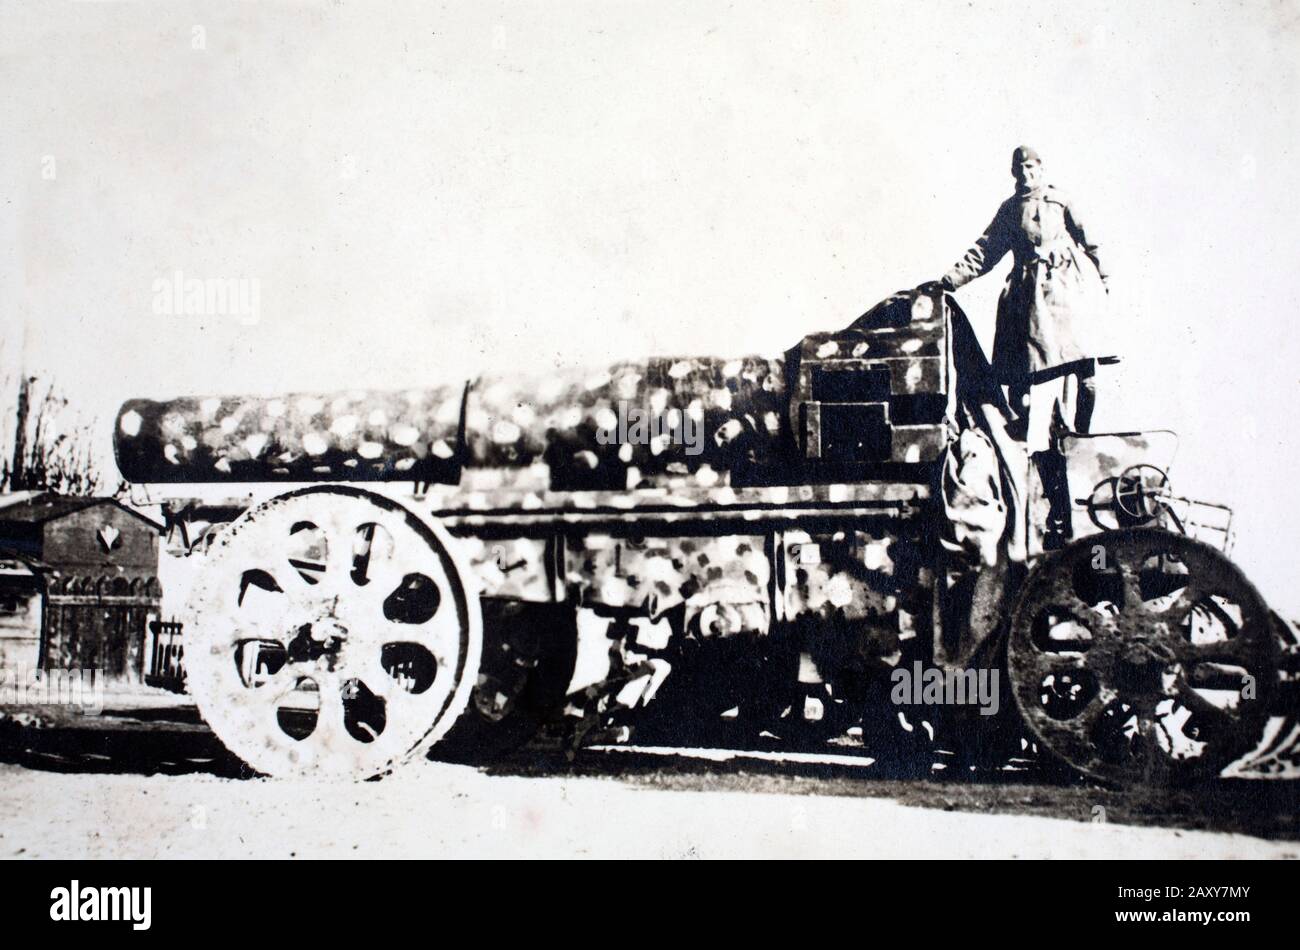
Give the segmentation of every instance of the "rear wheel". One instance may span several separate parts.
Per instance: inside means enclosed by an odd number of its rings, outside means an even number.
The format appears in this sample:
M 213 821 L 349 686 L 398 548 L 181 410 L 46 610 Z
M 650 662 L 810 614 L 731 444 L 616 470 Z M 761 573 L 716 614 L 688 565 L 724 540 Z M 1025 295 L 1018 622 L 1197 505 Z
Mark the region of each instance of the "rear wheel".
M 1239 570 L 1217 550 L 1183 536 L 1154 529 L 1133 529 L 1082 539 L 1043 559 L 1027 579 L 1012 619 L 1006 655 L 1016 703 L 1040 746 L 1086 775 L 1112 784 L 1165 784 L 1212 777 L 1259 744 L 1268 717 L 1269 702 L 1278 682 L 1278 645 L 1271 615 L 1260 595 Z

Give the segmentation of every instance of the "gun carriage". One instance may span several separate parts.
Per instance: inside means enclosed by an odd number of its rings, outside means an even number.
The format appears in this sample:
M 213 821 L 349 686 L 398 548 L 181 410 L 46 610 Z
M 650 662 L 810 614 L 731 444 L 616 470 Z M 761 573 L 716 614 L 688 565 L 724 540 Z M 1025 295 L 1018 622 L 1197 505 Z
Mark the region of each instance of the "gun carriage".
M 855 734 L 872 754 L 932 741 L 941 712 L 885 702 L 893 670 L 999 669 L 1005 700 L 997 717 L 972 715 L 966 741 L 1001 756 L 1035 749 L 1103 782 L 1163 782 L 1214 775 L 1258 746 L 1289 694 L 1296 664 L 1292 635 L 1225 554 L 1232 532 L 1227 510 L 1175 497 L 1167 481 L 1170 432 L 1064 437 L 1061 497 L 1031 491 L 1029 518 L 1064 504 L 1067 542 L 1059 551 L 1032 550 L 1029 566 L 944 545 L 944 469 L 986 388 L 987 368 L 952 297 L 898 294 L 840 333 L 815 334 L 781 357 L 655 359 L 618 364 L 595 374 L 481 378 L 408 392 L 132 400 L 120 409 L 114 434 L 118 465 L 142 501 L 162 501 L 170 528 L 197 568 L 181 619 L 188 687 L 216 736 L 250 765 L 267 774 L 377 775 L 435 747 L 485 752 L 525 740 L 544 720 L 568 717 L 570 740 L 680 734 L 684 724 L 790 743 Z M 995 486 L 990 509 L 1006 521 Z

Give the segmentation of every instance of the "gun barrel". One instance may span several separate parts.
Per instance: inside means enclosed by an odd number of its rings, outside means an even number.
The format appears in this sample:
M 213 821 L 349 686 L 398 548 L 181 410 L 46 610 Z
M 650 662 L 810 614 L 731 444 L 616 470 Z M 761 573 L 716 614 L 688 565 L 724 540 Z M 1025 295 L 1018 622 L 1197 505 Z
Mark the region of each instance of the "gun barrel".
M 453 483 L 459 479 L 464 385 L 403 392 L 355 392 L 332 394 L 297 394 L 274 397 L 188 397 L 165 401 L 131 400 L 118 413 L 114 435 L 115 453 L 123 478 L 140 483 L 353 480 L 416 480 Z

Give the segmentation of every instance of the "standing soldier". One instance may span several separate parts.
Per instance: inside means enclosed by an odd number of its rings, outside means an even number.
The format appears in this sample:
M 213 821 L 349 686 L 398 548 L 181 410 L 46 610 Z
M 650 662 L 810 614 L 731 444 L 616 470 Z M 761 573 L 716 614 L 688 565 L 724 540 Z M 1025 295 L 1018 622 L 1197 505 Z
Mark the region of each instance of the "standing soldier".
M 1068 512 L 1061 510 L 1059 495 L 1063 474 L 1055 437 L 1069 430 L 1087 434 L 1095 404 L 1095 365 L 1117 361 L 1087 340 L 1097 333 L 1107 278 L 1095 244 L 1087 235 L 1071 203 L 1043 178 L 1042 162 L 1034 149 L 1023 145 L 1013 152 L 1011 170 L 1016 182 L 1016 193 L 1001 204 L 985 232 L 941 280 L 922 285 L 923 292 L 952 291 L 992 270 L 1009 251 L 1014 262 L 998 304 L 992 368 L 998 383 L 1005 387 L 1012 414 L 1008 431 L 1036 461 L 1053 509 L 1049 519 L 1049 533 L 1061 534 Z M 1012 534 L 1013 559 L 1023 550 Z M 1011 488 L 1022 504 L 1023 482 Z
M 1096 324 L 1107 279 L 1096 245 L 1089 239 L 1071 203 L 1043 178 L 1042 162 L 1034 149 L 1023 145 L 1013 152 L 1011 169 L 1016 181 L 1016 193 L 1002 203 L 986 231 L 937 284 L 950 292 L 992 270 L 1009 251 L 1015 260 L 998 305 L 992 366 L 999 382 L 1008 388 L 1010 405 L 1027 425 L 1031 451 L 1046 449 L 1045 439 L 1054 420 L 1084 434 L 1088 431 L 1095 400 L 1094 374 L 1097 361 L 1111 362 L 1084 342 Z M 1040 420 L 1032 419 L 1041 405 Z

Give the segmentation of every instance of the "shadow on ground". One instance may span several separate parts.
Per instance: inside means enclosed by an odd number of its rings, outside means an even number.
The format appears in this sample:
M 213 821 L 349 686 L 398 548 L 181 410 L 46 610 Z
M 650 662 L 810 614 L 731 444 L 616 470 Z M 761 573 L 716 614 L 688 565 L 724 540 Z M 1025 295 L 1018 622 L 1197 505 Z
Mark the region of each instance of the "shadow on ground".
M 1088 822 L 1239 833 L 1272 839 L 1300 841 L 1300 781 L 1223 779 L 1186 789 L 1113 789 L 1101 787 L 1065 772 L 1028 763 L 1013 770 L 971 769 L 948 760 L 939 771 L 928 761 L 888 764 L 769 760 L 721 751 L 705 759 L 677 753 L 652 754 L 632 749 L 583 749 L 570 759 L 561 744 L 543 738 L 481 767 L 490 776 L 600 779 L 665 790 L 887 798 L 906 805 L 944 810 L 1042 816 Z M 38 710 L 0 716 L 0 762 L 40 771 L 95 774 L 152 775 L 204 774 L 226 779 L 246 779 L 256 775 L 221 746 L 190 705 L 92 717 Z
M 1029 766 L 1012 770 L 968 769 L 951 765 L 919 776 L 917 768 L 866 767 L 828 763 L 762 761 L 739 756 L 720 761 L 623 751 L 603 753 L 585 749 L 570 761 L 560 750 L 532 745 L 486 767 L 489 775 L 603 777 L 655 789 L 884 798 L 911 806 L 943 810 L 1039 816 L 1086 822 L 1237 833 L 1278 840 L 1300 841 L 1300 781 L 1221 779 L 1182 789 L 1117 789 L 1102 787 L 1063 769 Z
M 8 712 L 0 721 L 0 762 L 37 770 L 71 773 L 150 775 L 208 774 L 224 778 L 241 779 L 255 775 L 239 760 L 229 753 L 205 726 L 192 706 L 132 710 L 129 715 L 75 716 L 66 711 L 35 708 Z

